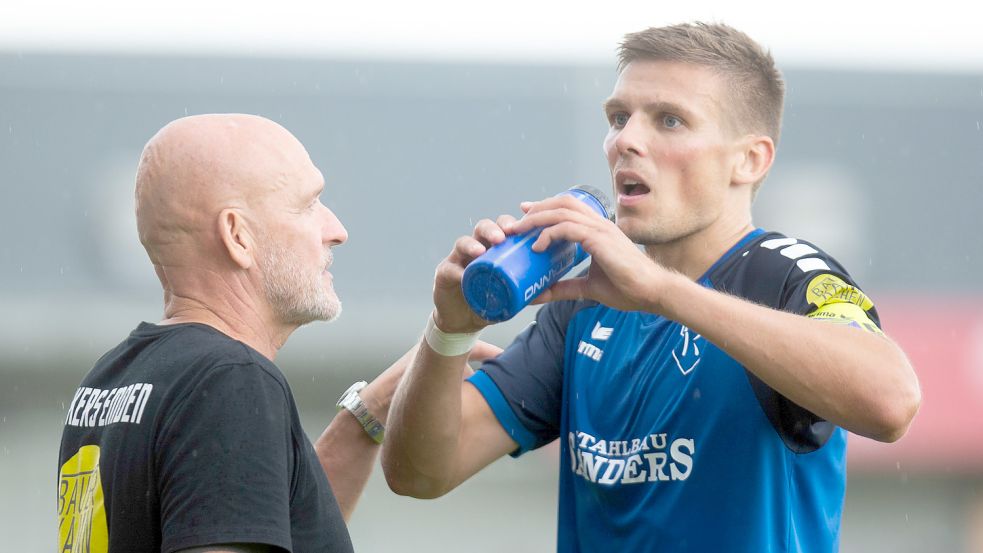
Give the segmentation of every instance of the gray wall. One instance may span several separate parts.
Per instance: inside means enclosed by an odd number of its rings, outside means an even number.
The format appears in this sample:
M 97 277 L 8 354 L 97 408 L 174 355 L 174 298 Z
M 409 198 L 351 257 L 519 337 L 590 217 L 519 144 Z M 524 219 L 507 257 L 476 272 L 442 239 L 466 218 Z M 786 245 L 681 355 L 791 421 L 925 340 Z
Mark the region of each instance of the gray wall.
M 122 338 L 139 321 L 160 319 L 160 293 L 152 270 L 136 240 L 132 209 L 132 175 L 142 144 L 164 123 L 189 113 L 246 112 L 272 117 L 300 137 L 327 178 L 324 200 L 347 225 L 351 241 L 336 250 L 335 285 L 346 305 L 340 321 L 299 330 L 278 360 L 295 389 L 310 434 L 320 433 L 336 397 L 352 380 L 376 374 L 418 338 L 427 315 L 433 269 L 459 234 L 467 233 L 478 219 L 517 210 L 519 200 L 544 198 L 578 182 L 604 187 L 609 183 L 600 144 L 606 128 L 599 106 L 615 81 L 613 67 L 485 65 L 318 60 L 184 58 L 0 53 L 0 452 L 0 531 L 16 551 L 50 550 L 55 530 L 53 508 L 57 442 L 66 401 L 95 358 Z M 884 74 L 790 68 L 784 133 L 777 163 L 754 208 L 757 224 L 816 241 L 842 260 L 871 295 L 907 292 L 977 296 L 983 260 L 978 211 L 983 201 L 983 75 Z M 554 544 L 555 453 L 544 450 L 517 461 L 504 460 L 447 498 L 426 503 L 393 497 L 376 475 L 352 527 L 362 551 L 383 551 L 397 540 L 409 550 L 545 551 Z M 912 484 L 889 477 L 852 481 L 844 532 L 844 551 L 924 551 L 919 537 L 931 536 L 947 550 L 968 549 L 968 519 L 943 515 L 973 501 L 954 494 L 980 491 L 978 475 L 943 477 L 928 475 Z M 503 345 L 530 317 L 525 315 L 485 335 Z M 462 546 L 471 535 L 478 545 Z

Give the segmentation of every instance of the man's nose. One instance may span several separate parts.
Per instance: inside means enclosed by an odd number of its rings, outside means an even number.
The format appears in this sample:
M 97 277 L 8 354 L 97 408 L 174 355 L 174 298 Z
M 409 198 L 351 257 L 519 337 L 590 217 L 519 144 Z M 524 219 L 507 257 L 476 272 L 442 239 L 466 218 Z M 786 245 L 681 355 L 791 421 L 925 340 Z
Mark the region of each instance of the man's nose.
M 335 214 L 329 209 L 325 208 L 327 213 L 327 220 L 323 227 L 322 242 L 330 246 L 340 245 L 347 241 L 348 237 L 347 230 Z
M 639 156 L 643 156 L 647 155 L 647 150 L 645 146 L 645 138 L 647 134 L 647 127 L 641 117 L 637 116 L 631 116 L 628 120 L 624 127 L 619 131 L 615 141 L 615 146 L 619 154 L 623 156 L 631 154 Z

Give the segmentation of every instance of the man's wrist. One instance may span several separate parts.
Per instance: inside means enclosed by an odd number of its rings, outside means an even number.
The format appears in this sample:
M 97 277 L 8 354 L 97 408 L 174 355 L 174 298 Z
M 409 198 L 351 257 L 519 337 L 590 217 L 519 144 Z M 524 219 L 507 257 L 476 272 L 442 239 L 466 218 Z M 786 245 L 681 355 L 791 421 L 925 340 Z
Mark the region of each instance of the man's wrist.
M 359 395 L 359 391 L 365 388 L 367 384 L 364 380 L 356 383 L 344 392 L 335 405 L 339 410 L 344 409 L 350 412 L 361 426 L 369 437 L 376 443 L 381 444 L 384 438 L 384 427 L 382 423 L 372 415 L 366 404 Z
M 443 356 L 451 357 L 463 355 L 471 351 L 477 342 L 480 331 L 469 333 L 450 333 L 442 331 L 436 324 L 436 315 L 432 312 L 427 323 L 424 334 L 424 339 L 428 346 L 436 353 Z

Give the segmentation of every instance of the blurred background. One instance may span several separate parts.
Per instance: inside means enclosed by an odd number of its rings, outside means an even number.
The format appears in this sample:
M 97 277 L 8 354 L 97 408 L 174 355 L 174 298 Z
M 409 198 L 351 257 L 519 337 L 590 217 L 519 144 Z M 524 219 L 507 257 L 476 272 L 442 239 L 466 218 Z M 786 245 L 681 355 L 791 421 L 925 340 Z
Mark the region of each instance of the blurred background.
M 433 267 L 479 218 L 518 212 L 519 201 L 543 198 L 578 183 L 609 186 L 601 145 L 607 127 L 599 109 L 615 81 L 615 48 L 622 34 L 651 26 L 698 19 L 728 22 L 772 49 L 788 83 L 784 130 L 776 164 L 755 205 L 756 224 L 817 242 L 846 265 L 878 306 L 885 330 L 905 347 L 919 374 L 925 401 L 907 437 L 890 446 L 851 436 L 842 552 L 983 552 L 983 222 L 983 41 L 970 15 L 942 2 L 908 14 L 891 5 L 832 2 L 792 9 L 753 2 L 708 2 L 668 7 L 635 1 L 581 9 L 565 3 L 504 0 L 489 9 L 442 1 L 311 6 L 291 0 L 271 4 L 178 1 L 152 6 L 105 1 L 0 4 L 0 456 L 0 529 L 5 551 L 48 552 L 56 547 L 55 487 L 58 443 L 68 401 L 86 370 L 140 322 L 161 319 L 160 288 L 136 238 L 132 204 L 133 173 L 141 147 L 166 122 L 185 115 L 215 111 L 262 114 L 284 125 L 303 142 L 328 181 L 322 200 L 342 219 L 351 234 L 331 269 L 346 310 L 340 321 L 300 329 L 277 360 L 290 381 L 312 439 L 331 421 L 337 396 L 354 380 L 372 378 L 419 338 L 429 312 Z M 350 526 L 357 551 L 549 552 L 555 548 L 557 462 L 555 445 L 516 459 L 503 459 L 444 498 L 421 502 L 392 495 L 377 469 Z M 527 313 L 484 334 L 503 347 L 532 317 Z

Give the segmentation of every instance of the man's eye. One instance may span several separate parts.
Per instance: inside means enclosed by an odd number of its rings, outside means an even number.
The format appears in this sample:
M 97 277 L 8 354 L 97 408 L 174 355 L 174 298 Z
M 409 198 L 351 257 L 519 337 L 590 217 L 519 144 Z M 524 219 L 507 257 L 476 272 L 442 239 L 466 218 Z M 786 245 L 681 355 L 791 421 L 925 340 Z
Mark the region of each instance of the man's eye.
M 666 128 L 674 129 L 682 126 L 683 124 L 682 120 L 675 116 L 671 115 L 665 115 L 663 118 L 663 123 Z
M 615 113 L 610 116 L 610 122 L 612 126 L 619 127 L 624 127 L 627 123 L 629 119 L 629 115 L 626 113 Z

